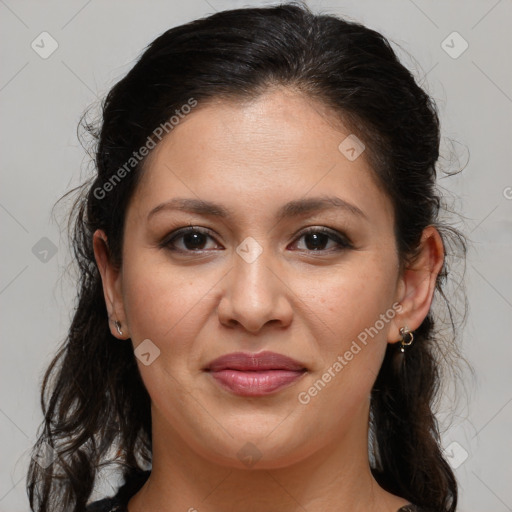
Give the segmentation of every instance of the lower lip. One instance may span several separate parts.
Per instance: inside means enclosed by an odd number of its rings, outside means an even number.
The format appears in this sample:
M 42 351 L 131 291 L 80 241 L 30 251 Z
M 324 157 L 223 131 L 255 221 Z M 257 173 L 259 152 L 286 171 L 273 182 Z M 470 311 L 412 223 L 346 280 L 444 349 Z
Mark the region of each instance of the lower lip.
M 230 390 L 235 394 L 243 396 L 265 396 L 290 385 L 302 377 L 305 371 L 276 370 L 256 371 L 242 371 L 226 369 L 218 371 L 210 372 L 214 379 L 224 387 Z

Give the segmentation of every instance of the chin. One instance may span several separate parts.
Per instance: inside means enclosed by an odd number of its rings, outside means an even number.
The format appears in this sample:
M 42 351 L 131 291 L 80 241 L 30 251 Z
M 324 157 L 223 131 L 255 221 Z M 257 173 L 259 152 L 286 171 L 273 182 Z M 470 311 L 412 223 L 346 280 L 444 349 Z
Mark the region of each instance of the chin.
M 271 428 L 262 433 L 256 433 L 248 426 L 244 429 L 239 426 L 238 432 L 229 431 L 232 436 L 224 432 L 222 439 L 211 437 L 207 440 L 204 439 L 199 448 L 199 455 L 209 460 L 213 463 L 227 468 L 249 470 L 270 470 L 284 468 L 299 463 L 320 448 L 312 442 L 322 436 L 310 436 L 309 439 L 298 437 L 296 433 L 302 431 L 290 425 L 290 429 L 282 429 L 282 424 L 273 433 Z

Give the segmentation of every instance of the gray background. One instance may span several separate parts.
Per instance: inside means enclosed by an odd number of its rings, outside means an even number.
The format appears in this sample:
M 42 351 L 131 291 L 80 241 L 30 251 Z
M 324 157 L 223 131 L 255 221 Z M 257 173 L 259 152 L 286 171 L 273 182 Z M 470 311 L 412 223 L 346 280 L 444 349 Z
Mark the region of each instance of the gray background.
M 186 5 L 176 1 L 88 1 L 48 2 L 0 0 L 2 65 L 0 82 L 2 186 L 0 190 L 0 220 L 2 228 L 0 290 L 2 356 L 1 360 L 0 431 L 2 454 L 0 461 L 0 511 L 15 512 L 29 510 L 23 484 L 31 445 L 41 418 L 38 391 L 43 370 L 66 333 L 71 316 L 74 295 L 73 274 L 66 271 L 70 260 L 65 234 L 65 208 L 57 209 L 58 224 L 50 217 L 54 202 L 85 175 L 87 158 L 76 138 L 76 125 L 83 110 L 99 98 L 128 71 L 144 47 L 167 28 L 228 8 L 264 5 L 262 1 L 190 0 Z M 418 0 L 366 1 L 309 1 L 311 8 L 347 16 L 383 33 L 415 58 L 395 49 L 439 105 L 444 139 L 442 164 L 448 171 L 467 165 L 461 175 L 441 180 L 441 186 L 451 192 L 454 207 L 463 215 L 456 222 L 471 239 L 466 276 L 469 304 L 468 320 L 461 334 L 461 349 L 475 371 L 475 378 L 465 371 L 463 384 L 441 404 L 440 415 L 443 431 L 443 443 L 460 484 L 460 511 L 512 511 L 511 463 L 512 401 L 511 371 L 512 293 L 512 176 L 510 165 L 512 97 L 511 42 L 512 4 L 511 0 L 431 2 Z M 40 53 L 52 48 L 46 30 L 58 44 L 57 50 L 45 60 L 30 46 L 34 40 Z M 464 39 L 469 46 L 460 56 Z M 457 404 L 454 414 L 446 415 Z

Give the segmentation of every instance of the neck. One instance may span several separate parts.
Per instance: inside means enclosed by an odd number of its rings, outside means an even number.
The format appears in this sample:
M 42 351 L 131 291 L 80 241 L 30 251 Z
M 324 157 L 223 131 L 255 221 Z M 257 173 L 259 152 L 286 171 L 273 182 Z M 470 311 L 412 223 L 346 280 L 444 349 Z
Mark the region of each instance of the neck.
M 239 460 L 233 461 L 232 465 L 221 463 L 198 453 L 154 411 L 153 418 L 153 467 L 148 481 L 129 503 L 129 512 L 139 512 L 155 510 L 162 512 L 175 512 L 179 511 L 198 512 L 238 511 L 251 512 L 294 512 L 298 510 L 350 512 L 394 512 L 408 502 L 383 490 L 374 479 L 368 461 L 368 414 L 363 425 L 358 425 L 343 434 L 343 439 L 336 438 L 334 443 L 319 446 L 311 453 L 279 467 L 263 457 L 252 466 L 241 469 Z

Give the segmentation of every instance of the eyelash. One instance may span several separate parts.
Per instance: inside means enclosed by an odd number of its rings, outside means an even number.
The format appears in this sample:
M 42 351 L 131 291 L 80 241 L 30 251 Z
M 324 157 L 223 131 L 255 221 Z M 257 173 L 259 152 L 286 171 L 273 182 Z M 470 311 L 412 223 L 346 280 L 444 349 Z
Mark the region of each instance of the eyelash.
M 322 253 L 346 250 L 354 247 L 347 237 L 337 232 L 327 228 L 321 227 L 311 227 L 299 233 L 295 239 L 299 239 L 310 234 L 319 234 L 327 236 L 338 244 L 338 247 L 334 249 L 328 249 L 306 250 L 307 252 L 314 253 Z M 197 250 L 187 249 L 179 249 L 172 246 L 175 241 L 191 233 L 198 233 L 211 238 L 214 239 L 204 228 L 189 226 L 175 231 L 160 244 L 160 247 L 172 251 L 184 253 L 201 253 L 209 251 L 202 249 Z

